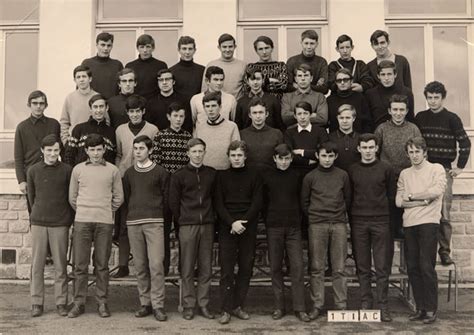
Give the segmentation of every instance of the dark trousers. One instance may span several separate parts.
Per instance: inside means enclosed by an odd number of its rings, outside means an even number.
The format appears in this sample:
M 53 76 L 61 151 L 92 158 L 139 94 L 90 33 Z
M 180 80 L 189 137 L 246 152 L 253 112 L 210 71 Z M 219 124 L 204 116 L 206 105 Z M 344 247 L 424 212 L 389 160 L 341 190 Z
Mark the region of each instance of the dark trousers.
M 268 254 L 270 262 L 272 283 L 272 287 L 274 295 L 275 308 L 285 310 L 284 293 L 284 287 L 282 265 L 285 252 L 291 265 L 291 273 L 290 271 L 293 308 L 294 312 L 302 312 L 306 310 L 305 305 L 305 297 L 303 256 L 301 230 L 299 227 L 268 227 L 267 232 Z
M 439 229 L 439 225 L 435 223 L 427 223 L 405 228 L 405 245 L 407 269 L 410 283 L 412 287 L 417 310 L 423 310 L 433 312 L 437 311 L 438 303 L 438 287 L 437 274 L 435 270 L 436 262 L 436 252 L 438 240 Z
M 119 266 L 123 266 L 128 267 L 130 251 L 130 245 L 128 237 L 128 232 L 126 222 L 126 218 L 127 212 L 122 205 L 116 213 L 115 218 L 115 227 L 118 228 L 118 232 L 117 236 L 119 245 Z
M 445 192 L 443 197 L 442 206 L 442 217 L 440 222 L 439 231 L 439 248 L 438 253 L 441 255 L 449 255 L 451 251 L 450 246 L 452 231 L 452 227 L 450 221 L 450 215 L 452 204 L 453 195 L 452 193 L 453 181 L 453 177 L 449 173 L 449 169 L 446 169 L 446 175 L 447 183 Z
M 389 277 L 391 270 L 392 259 L 390 258 L 393 242 L 391 238 L 390 229 L 388 218 L 358 218 L 354 217 L 352 220 L 352 243 L 355 255 L 358 276 L 359 280 L 361 299 L 362 303 L 371 305 L 373 301 L 371 286 L 371 275 L 372 251 L 375 266 L 377 301 L 379 308 L 387 309 L 388 299 Z
M 220 291 L 221 299 L 221 310 L 229 313 L 235 308 L 243 306 L 249 287 L 250 280 L 254 263 L 256 238 L 256 222 L 248 222 L 244 233 L 240 234 L 230 234 L 231 226 L 222 226 L 219 231 L 219 261 L 221 269 Z M 236 275 L 234 272 L 235 264 L 238 264 L 238 271 Z
M 173 216 L 171 210 L 167 206 L 163 209 L 164 225 L 164 259 L 163 263 L 165 276 L 168 275 L 169 271 L 170 263 L 170 235 L 172 228 Z M 177 232 L 175 227 L 175 233 L 178 233 Z M 176 223 L 175 226 L 176 227 Z

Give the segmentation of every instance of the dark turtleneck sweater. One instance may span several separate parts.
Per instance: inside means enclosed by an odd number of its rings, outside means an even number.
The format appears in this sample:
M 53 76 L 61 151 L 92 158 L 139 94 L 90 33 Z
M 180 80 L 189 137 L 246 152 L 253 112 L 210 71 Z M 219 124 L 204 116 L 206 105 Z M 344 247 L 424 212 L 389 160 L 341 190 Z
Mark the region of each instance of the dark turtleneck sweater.
M 173 103 L 180 103 L 184 107 L 185 111 L 185 119 L 182 128 L 192 134 L 193 128 L 192 113 L 189 104 L 189 100 L 187 100 L 185 96 L 173 90 L 173 93 L 169 96 L 164 96 L 159 92 L 150 99 L 149 99 L 147 103 L 146 112 L 144 116 L 145 120 L 157 126 L 159 130 L 168 128 L 171 125 L 167 117 L 167 113 L 170 105 Z
M 204 74 L 205 66 L 195 63 L 192 59 L 191 61 L 187 61 L 180 59 L 180 61 L 176 64 L 171 67 L 170 70 L 173 74 L 175 81 L 174 89 L 185 97 L 188 103 L 192 96 L 201 92 L 202 79 Z
M 115 129 L 122 124 L 129 122 L 129 118 L 127 114 L 126 105 L 126 100 L 131 95 L 125 95 L 121 93 L 108 99 L 107 103 L 109 107 L 108 114 L 109 112 L 111 126 Z
M 123 69 L 123 65 L 119 60 L 113 59 L 109 57 L 100 57 L 96 55 L 96 56 L 83 60 L 82 65 L 88 66 L 92 73 L 92 80 L 90 85 L 95 91 L 100 93 L 107 99 L 119 93 L 117 82 L 117 73 Z
M 241 140 L 245 141 L 248 146 L 248 150 L 246 164 L 250 166 L 262 167 L 263 166 L 273 166 L 274 164 L 273 160 L 274 148 L 279 144 L 283 143 L 283 133 L 279 130 L 266 125 L 261 129 L 257 129 L 252 125 L 240 131 Z
M 377 128 L 377 126 L 390 119 L 390 116 L 387 109 L 390 107 L 390 103 L 389 103 L 391 96 L 395 94 L 408 96 L 408 112 L 406 119 L 411 122 L 414 122 L 414 97 L 412 91 L 407 87 L 396 82 L 392 87 L 385 87 L 380 84 L 366 91 L 366 96 L 372 121 L 371 133 Z
M 306 64 L 310 66 L 312 71 L 313 79 L 311 85 L 312 89 L 323 94 L 328 94 L 328 65 L 326 60 L 322 56 L 315 55 L 308 57 L 301 53 L 301 54 L 290 57 L 287 62 L 288 74 L 289 74 L 288 89 L 289 91 L 293 91 L 296 89 L 293 87 L 294 79 L 294 71 L 298 66 L 302 64 Z M 324 78 L 324 85 L 317 85 L 317 83 L 320 78 Z
M 142 130 L 146 123 L 146 121 L 145 120 L 141 120 L 143 121 L 137 124 L 134 124 L 131 122 L 128 123 L 128 126 L 130 130 L 134 135 L 135 136 Z
M 337 90 L 337 85 L 335 84 L 336 74 L 340 69 L 344 68 L 348 70 L 352 73 L 353 77 L 353 82 L 361 85 L 363 89 L 363 92 L 373 87 L 375 84 L 367 66 L 362 60 L 355 60 L 352 56 L 350 60 L 344 60 L 340 58 L 336 61 L 332 61 L 328 66 L 328 85 L 332 92 Z
M 139 57 L 137 59 L 126 64 L 126 68 L 130 68 L 134 70 L 136 74 L 137 84 L 135 89 L 135 93 L 149 99 L 154 95 L 158 93 L 157 74 L 159 70 L 165 69 L 168 67 L 166 63 L 153 57 L 144 60 Z
M 334 131 L 338 129 L 339 125 L 337 120 L 338 110 L 339 107 L 344 104 L 348 104 L 355 107 L 357 115 L 353 125 L 354 130 L 360 133 L 370 132 L 371 128 L 370 119 L 371 121 L 370 114 L 367 102 L 363 94 L 359 92 L 352 91 L 352 90 L 343 91 L 335 90 L 327 99 L 328 109 L 329 131 Z

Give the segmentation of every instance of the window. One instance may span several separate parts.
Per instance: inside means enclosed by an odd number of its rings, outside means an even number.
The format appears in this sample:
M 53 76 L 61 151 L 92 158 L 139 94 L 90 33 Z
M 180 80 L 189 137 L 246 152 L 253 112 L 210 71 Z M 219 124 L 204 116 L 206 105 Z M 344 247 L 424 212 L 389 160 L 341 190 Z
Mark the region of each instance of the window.
M 326 1 L 322 0 L 239 0 L 239 6 L 238 11 L 239 17 L 239 21 L 252 20 L 278 20 L 285 19 L 290 20 L 313 19 L 326 19 Z
M 442 17 L 455 16 L 470 16 L 471 10 L 471 4 L 470 0 L 448 0 L 450 1 L 442 0 L 386 0 L 386 9 L 387 17 L 395 17 L 399 16 L 404 17 L 434 17 L 438 16 Z
M 137 21 L 144 22 L 149 21 L 153 22 L 160 21 L 178 21 L 182 20 L 182 0 L 99 0 L 98 18 L 98 22 L 119 21 Z

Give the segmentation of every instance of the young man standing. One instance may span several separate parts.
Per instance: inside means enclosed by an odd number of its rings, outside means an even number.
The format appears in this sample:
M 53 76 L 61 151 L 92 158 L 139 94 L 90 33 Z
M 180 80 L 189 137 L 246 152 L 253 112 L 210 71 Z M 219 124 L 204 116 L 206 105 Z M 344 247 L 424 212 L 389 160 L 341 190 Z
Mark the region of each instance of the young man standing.
M 265 102 L 268 115 L 266 119 L 266 124 L 273 128 L 279 129 L 283 131 L 285 128 L 281 116 L 281 105 L 279 99 L 275 96 L 263 91 L 263 85 L 264 79 L 261 69 L 256 69 L 252 70 L 246 71 L 245 77 L 245 81 L 250 90 L 250 92 L 244 94 L 237 102 L 235 117 L 234 121 L 241 130 L 251 125 L 251 121 L 249 117 L 249 105 L 251 100 L 255 97 L 259 97 Z
M 311 82 L 311 88 L 315 91 L 325 94 L 329 93 L 327 84 L 328 78 L 328 66 L 327 62 L 323 57 L 316 55 L 315 51 L 319 42 L 319 37 L 316 31 L 312 30 L 305 30 L 301 35 L 301 39 L 302 53 L 298 55 L 293 56 L 288 59 L 287 64 L 289 77 L 288 84 L 289 90 L 296 90 L 294 77 L 296 68 L 297 68 L 302 64 L 306 64 L 310 67 L 312 75 Z
M 409 316 L 410 321 L 422 320 L 426 325 L 435 322 L 437 317 L 438 299 L 438 282 L 435 268 L 436 264 L 436 252 L 438 241 L 439 223 L 441 218 L 442 200 L 446 185 L 446 177 L 444 168 L 439 164 L 426 161 L 427 151 L 427 143 L 422 137 L 413 137 L 406 142 L 405 149 L 412 165 L 401 172 L 398 184 L 396 203 L 398 207 L 404 208 L 403 223 L 405 234 L 405 243 L 407 270 L 416 305 L 416 312 Z
M 227 149 L 232 141 L 240 140 L 240 135 L 236 124 L 222 117 L 220 113 L 221 109 L 221 96 L 220 92 L 208 92 L 202 99 L 202 103 L 207 117 L 207 121 L 197 125 L 194 133 L 194 137 L 202 139 L 207 145 L 207 153 L 204 159 L 204 164 L 212 167 L 218 170 L 223 170 L 229 168 L 229 160 L 227 156 Z
M 453 178 L 461 174 L 468 161 L 470 153 L 471 143 L 459 116 L 443 107 L 447 92 L 444 85 L 437 81 L 428 83 L 425 87 L 424 94 L 430 109 L 417 113 L 415 121 L 427 143 L 428 161 L 432 163 L 439 163 L 445 168 L 447 181 L 446 191 L 443 198 L 442 215 L 440 224 L 439 251 L 441 261 L 445 266 L 453 262 L 450 256 L 450 245 L 452 229 L 450 222 L 450 215 L 452 200 L 452 190 Z M 452 164 L 457 159 L 457 165 L 453 169 Z
M 168 69 L 163 69 L 157 72 L 157 78 L 159 93 L 153 96 L 147 103 L 145 119 L 149 122 L 155 125 L 160 129 L 166 129 L 171 125 L 168 116 L 169 106 L 174 103 L 178 103 L 184 107 L 185 115 L 184 122 L 182 126 L 188 132 L 192 133 L 193 129 L 193 123 L 191 111 L 189 104 L 189 99 L 174 90 L 175 80 L 172 72 Z
M 222 91 L 225 78 L 224 72 L 222 68 L 215 66 L 211 66 L 206 69 L 205 76 L 205 82 L 207 86 L 207 90 L 198 94 L 194 95 L 191 99 L 190 103 L 194 127 L 196 127 L 203 123 L 205 123 L 207 119 L 202 102 L 203 97 L 210 92 L 218 92 L 221 96 L 221 107 L 220 114 L 227 120 L 235 120 L 236 102 L 234 95 Z
M 68 165 L 58 161 L 60 150 L 60 139 L 54 133 L 44 137 L 41 142 L 41 151 L 43 155 L 43 161 L 35 164 L 27 171 L 28 189 L 28 197 L 32 210 L 30 214 L 32 246 L 31 288 L 32 308 L 32 317 L 42 316 L 44 301 L 44 269 L 49 245 L 55 269 L 54 289 L 57 311 L 60 316 L 67 316 L 67 291 L 68 287 L 67 266 L 68 235 L 70 226 L 73 220 L 73 212 L 68 202 L 68 191 L 72 168 Z
M 107 99 L 117 94 L 118 90 L 117 86 L 115 85 L 117 73 L 123 69 L 123 64 L 118 60 L 109 57 L 113 47 L 114 37 L 111 33 L 103 32 L 97 35 L 96 39 L 97 55 L 93 57 L 86 59 L 82 62 L 82 65 L 89 67 L 92 73 L 92 80 L 90 84 L 94 91 L 102 94 Z
M 313 77 L 310 66 L 306 64 L 302 64 L 294 69 L 294 79 L 296 86 L 296 91 L 284 94 L 281 103 L 281 112 L 283 121 L 287 127 L 288 127 L 296 123 L 294 116 L 294 110 L 297 103 L 304 101 L 310 103 L 312 107 L 311 114 L 311 123 L 323 127 L 327 126 L 328 116 L 328 109 L 325 96 L 321 93 L 313 90 L 311 86 L 312 79 Z
M 234 53 L 237 46 L 234 38 L 231 34 L 223 33 L 218 40 L 218 48 L 221 53 L 221 57 L 208 63 L 206 69 L 213 65 L 223 69 L 226 77 L 222 90 L 234 96 L 236 100 L 242 96 L 243 92 L 242 92 L 246 67 L 246 63 L 234 57 Z M 202 87 L 202 91 L 207 91 L 207 83 L 203 79 Z
M 87 155 L 84 149 L 84 144 L 86 139 L 89 134 L 98 134 L 103 136 L 105 148 L 104 159 L 112 164 L 115 164 L 116 146 L 115 129 L 106 124 L 105 116 L 108 110 L 108 106 L 104 97 L 99 94 L 95 94 L 89 101 L 90 115 L 89 120 L 74 127 L 72 134 L 68 139 L 65 151 L 64 162 L 65 162 L 73 167 L 82 162 L 87 160 Z
M 66 144 L 72 130 L 77 124 L 85 122 L 90 118 L 90 107 L 88 104 L 91 97 L 97 94 L 90 86 L 92 79 L 92 71 L 87 67 L 79 64 L 73 71 L 74 82 L 77 87 L 75 91 L 67 95 L 63 107 L 60 119 L 61 131 L 61 139 L 64 146 Z
M 135 88 L 137 85 L 136 75 L 135 71 L 129 68 L 125 68 L 118 72 L 117 76 L 117 80 L 118 86 L 120 91 L 119 94 L 112 97 L 107 100 L 109 108 L 108 114 L 110 115 L 111 126 L 116 130 L 119 126 L 129 121 L 126 108 L 126 101 L 128 97 L 135 93 Z
M 73 318 L 77 317 L 84 313 L 87 294 L 88 280 L 88 269 L 90 258 L 91 245 L 94 244 L 94 261 L 96 277 L 96 286 L 95 293 L 98 306 L 98 313 L 100 317 L 110 317 L 110 312 L 107 304 L 108 300 L 109 270 L 108 265 L 111 251 L 114 216 L 114 212 L 119 208 L 123 201 L 123 191 L 120 173 L 118 168 L 102 159 L 105 151 L 104 138 L 96 134 L 90 134 L 85 141 L 85 149 L 89 159 L 85 162 L 79 164 L 74 167 L 69 188 L 69 202 L 76 213 L 74 224 L 73 246 L 75 283 L 74 302 L 72 309 L 68 312 L 68 317 Z
M 396 79 L 397 84 L 401 84 L 411 90 L 412 88 L 412 84 L 410 66 L 408 60 L 403 56 L 392 53 L 388 46 L 390 45 L 389 34 L 385 31 L 377 30 L 370 36 L 370 43 L 376 54 L 376 58 L 375 58 L 367 64 L 370 73 L 374 81 L 379 83 L 382 81 L 379 77 L 378 66 L 382 61 L 387 60 L 394 62 L 398 71 L 398 75 Z
M 203 161 L 206 153 L 206 143 L 197 137 L 188 141 L 187 146 L 187 154 L 189 158 L 189 163 L 172 175 L 170 186 L 170 207 L 176 222 L 179 222 L 180 265 L 183 293 L 183 318 L 187 320 L 193 319 L 197 302 L 201 315 L 208 319 L 213 319 L 214 315 L 208 309 L 212 272 L 212 255 L 214 235 L 214 214 L 212 198 L 216 173 L 215 169 L 204 165 Z M 196 262 L 198 265 L 197 295 L 194 285 L 194 279 Z
M 164 309 L 165 293 L 165 283 L 163 263 L 164 257 L 164 209 L 167 205 L 169 174 L 164 168 L 148 159 L 153 147 L 152 141 L 147 135 L 140 135 L 134 139 L 133 144 L 134 165 L 126 171 L 123 180 L 123 184 L 125 200 L 124 205 L 126 213 L 126 222 L 128 229 L 128 233 L 135 269 L 137 273 L 137 285 L 141 308 L 135 312 L 135 317 L 145 317 L 153 313 L 157 321 L 167 321 L 167 316 Z
M 377 139 L 374 134 L 362 134 L 359 138 L 358 150 L 361 155 L 361 162 L 352 165 L 349 169 L 349 175 L 352 185 L 353 193 L 351 211 L 351 223 L 352 243 L 355 256 L 361 296 L 361 309 L 371 309 L 373 298 L 371 288 L 371 273 L 372 253 L 375 267 L 377 307 L 381 310 L 381 322 L 392 322 L 388 307 L 389 276 L 391 271 L 392 258 L 391 252 L 394 248 L 389 244 L 393 243 L 390 234 L 390 207 L 394 201 L 396 190 L 396 181 L 391 167 L 385 163 L 378 160 L 376 154 L 378 150 Z
M 311 298 L 313 305 L 309 317 L 314 321 L 320 314 L 325 302 L 325 291 L 324 276 L 327 257 L 330 255 L 332 272 L 332 283 L 336 308 L 343 310 L 347 308 L 347 280 L 345 272 L 345 263 L 347 255 L 347 227 L 348 217 L 347 213 L 350 207 L 351 199 L 351 189 L 349 177 L 345 171 L 333 166 L 338 154 L 337 144 L 327 141 L 320 145 L 316 155 L 319 161 L 319 166 L 304 176 L 301 193 L 301 199 L 302 207 L 309 220 L 309 238 Z
M 47 135 L 52 134 L 60 136 L 60 125 L 57 120 L 45 116 L 44 111 L 48 106 L 46 94 L 41 91 L 37 90 L 30 93 L 27 104 L 30 110 L 31 114 L 27 119 L 19 123 L 15 131 L 14 146 L 15 171 L 20 190 L 23 194 L 27 194 L 27 171 L 30 166 L 42 160 L 41 155 L 41 140 Z M 28 201 L 28 210 L 30 213 L 31 207 Z
M 153 57 L 153 52 L 155 49 L 155 42 L 152 36 L 143 33 L 137 40 L 136 45 L 139 55 L 137 59 L 126 64 L 125 68 L 133 69 L 137 76 L 137 85 L 135 91 L 135 93 L 149 99 L 158 93 L 158 90 L 156 84 L 156 75 L 159 71 L 168 67 L 166 63 Z
M 205 66 L 193 62 L 193 57 L 197 49 L 195 41 L 191 36 L 181 36 L 178 41 L 178 51 L 180 55 L 180 59 L 178 63 L 172 66 L 170 69 L 174 77 L 175 83 L 175 90 L 185 96 L 188 102 L 192 96 L 201 92 L 201 88 Z

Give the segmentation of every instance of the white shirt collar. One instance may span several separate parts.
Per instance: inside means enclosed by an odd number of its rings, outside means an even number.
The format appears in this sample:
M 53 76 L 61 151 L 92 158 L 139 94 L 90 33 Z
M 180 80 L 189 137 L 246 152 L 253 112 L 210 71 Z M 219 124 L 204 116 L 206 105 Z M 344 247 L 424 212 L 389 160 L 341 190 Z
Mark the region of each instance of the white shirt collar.
M 298 123 L 297 129 L 298 133 L 299 133 L 304 130 L 309 131 L 307 132 L 311 132 L 312 128 L 312 124 L 311 123 L 305 128 L 301 127 Z

